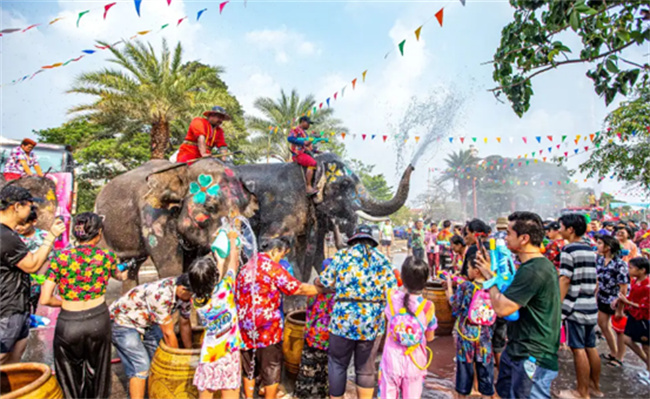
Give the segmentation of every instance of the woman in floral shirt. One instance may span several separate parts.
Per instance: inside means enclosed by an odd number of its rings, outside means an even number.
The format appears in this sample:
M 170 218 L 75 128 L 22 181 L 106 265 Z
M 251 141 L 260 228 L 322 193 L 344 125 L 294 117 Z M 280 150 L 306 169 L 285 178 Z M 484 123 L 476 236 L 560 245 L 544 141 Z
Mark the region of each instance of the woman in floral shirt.
M 330 292 L 319 294 L 315 297 L 310 297 L 307 304 L 305 330 L 304 336 L 305 340 L 294 392 L 294 396 L 300 399 L 327 398 L 329 394 L 328 371 L 327 372 L 328 357 L 327 352 L 328 348 L 330 315 L 334 304 L 334 294 Z M 322 262 L 325 271 L 331 262 L 331 257 Z
M 618 297 L 619 292 L 626 295 L 630 281 L 627 263 L 620 258 L 621 247 L 619 243 L 613 236 L 597 236 L 597 247 L 598 255 L 596 264 L 598 280 L 597 302 L 598 306 L 598 324 L 601 331 L 606 340 L 611 354 L 601 357 L 615 364 L 622 359 L 625 352 L 624 335 L 620 332 L 615 339 L 610 320 L 612 316 L 623 317 L 623 303 L 613 307 L 615 301 Z
M 375 362 L 381 339 L 377 339 L 384 333 L 384 318 L 383 313 L 386 302 L 386 293 L 398 285 L 391 262 L 375 248 L 379 244 L 373 237 L 371 228 L 362 224 L 348 241 L 349 247 L 338 251 L 329 267 L 320 275 L 320 281 L 324 287 L 335 290 L 335 302 L 329 325 L 329 339 L 328 366 L 330 389 L 330 396 L 334 398 L 342 397 L 345 392 L 347 377 L 347 372 L 353 352 L 355 357 L 355 369 L 358 398 L 363 399 L 371 399 L 376 383 Z
M 110 396 L 111 378 L 110 372 L 111 340 L 111 329 L 109 313 L 105 300 L 106 288 L 111 277 L 123 280 L 127 278 L 127 272 L 119 272 L 117 268 L 117 256 L 112 252 L 95 247 L 102 237 L 103 221 L 97 214 L 86 212 L 75 217 L 73 234 L 79 243 L 77 247 L 59 252 L 52 260 L 43 285 L 40 301 L 42 305 L 62 308 L 57 320 L 53 344 L 56 376 L 65 398 L 106 398 Z M 62 299 L 56 298 L 52 295 L 57 287 Z

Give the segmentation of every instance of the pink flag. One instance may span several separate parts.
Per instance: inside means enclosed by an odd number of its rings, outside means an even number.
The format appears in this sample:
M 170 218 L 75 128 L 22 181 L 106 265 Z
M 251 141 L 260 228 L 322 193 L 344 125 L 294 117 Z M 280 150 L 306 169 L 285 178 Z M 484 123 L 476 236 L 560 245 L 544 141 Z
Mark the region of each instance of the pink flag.
M 219 7 L 220 13 L 221 14 L 226 4 L 230 2 L 229 1 L 225 1 L 225 2 L 220 3 Z
M 184 17 L 178 20 L 177 25 L 178 27 L 183 21 L 183 20 L 187 19 L 187 16 Z
M 25 32 L 31 29 L 40 25 L 41 24 L 33 24 L 22 30 L 22 32 Z
M 115 2 L 108 4 L 104 6 L 104 10 L 105 10 L 103 15 L 103 19 L 105 20 L 107 15 L 107 13 L 111 7 L 112 7 L 117 3 Z

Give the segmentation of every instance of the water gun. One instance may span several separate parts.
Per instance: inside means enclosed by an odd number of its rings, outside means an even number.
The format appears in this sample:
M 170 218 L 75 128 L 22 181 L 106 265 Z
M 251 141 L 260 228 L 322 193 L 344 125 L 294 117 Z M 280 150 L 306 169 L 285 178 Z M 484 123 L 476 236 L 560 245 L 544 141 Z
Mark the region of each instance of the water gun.
M 124 272 L 125 270 L 129 270 L 136 266 L 138 261 L 134 258 L 132 258 L 128 260 L 117 265 L 117 269 L 121 272 Z
M 230 244 L 230 240 L 228 237 L 228 231 L 236 231 L 231 225 L 225 217 L 222 220 L 222 225 L 218 231 L 215 239 L 211 245 L 212 252 L 216 252 L 220 258 L 225 259 L 229 256 L 231 249 Z M 236 242 L 237 247 L 241 247 L 241 241 L 238 235 Z
M 491 238 L 489 241 L 490 247 L 491 269 L 497 275 L 489 280 L 483 283 L 483 289 L 488 289 L 491 287 L 496 285 L 500 292 L 504 292 L 509 287 L 513 280 L 516 270 L 511 253 L 506 246 L 504 240 Z M 515 312 L 503 318 L 508 321 L 516 321 L 519 317 L 518 311 Z
M 329 140 L 328 138 L 316 137 L 310 137 L 307 139 L 310 143 L 314 144 L 318 144 L 320 142 L 329 142 Z
M 36 284 L 41 285 L 45 282 L 46 278 L 46 276 L 45 275 L 31 274 L 30 275 L 30 276 Z
M 46 317 L 40 316 L 34 314 L 30 314 L 30 328 L 35 328 L 47 326 L 51 323 L 50 319 Z
M 437 278 L 445 281 L 448 275 L 452 281 L 458 285 L 459 285 L 466 281 L 465 279 L 460 276 L 451 274 L 447 271 L 439 271 L 437 274 Z
M 393 272 L 395 276 L 397 281 L 397 285 L 398 287 L 402 287 L 403 283 L 403 280 L 402 282 L 400 271 L 396 269 L 393 269 Z
M 450 242 L 448 241 L 438 241 L 440 240 L 436 241 L 437 245 L 443 246 L 447 247 L 450 246 Z

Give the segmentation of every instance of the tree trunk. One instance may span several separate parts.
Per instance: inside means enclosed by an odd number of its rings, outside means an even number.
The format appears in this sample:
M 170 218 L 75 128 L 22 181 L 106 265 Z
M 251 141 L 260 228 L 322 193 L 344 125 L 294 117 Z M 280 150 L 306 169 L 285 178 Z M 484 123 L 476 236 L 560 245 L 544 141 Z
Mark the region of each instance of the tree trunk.
M 165 159 L 165 155 L 169 142 L 170 134 L 169 123 L 161 117 L 160 119 L 152 123 L 151 130 L 151 159 Z
M 467 201 L 468 191 L 469 191 L 467 187 L 463 187 L 463 185 L 461 182 L 458 187 L 459 188 L 459 192 L 461 209 L 461 213 L 463 221 L 467 221 Z

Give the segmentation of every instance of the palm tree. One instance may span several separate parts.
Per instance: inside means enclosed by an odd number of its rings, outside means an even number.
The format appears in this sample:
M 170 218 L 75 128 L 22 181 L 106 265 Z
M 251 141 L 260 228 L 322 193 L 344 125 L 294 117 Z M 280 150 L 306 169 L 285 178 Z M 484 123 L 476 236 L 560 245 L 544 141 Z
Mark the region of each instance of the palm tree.
M 259 133 L 251 139 L 250 148 L 246 148 L 249 154 L 255 154 L 260 158 L 266 157 L 268 163 L 269 157 L 288 162 L 291 156 L 286 138 L 289 132 L 297 123 L 297 118 L 308 113 L 312 113 L 316 106 L 316 102 L 313 95 L 309 95 L 301 99 L 296 90 L 292 90 L 288 96 L 283 89 L 279 98 L 275 100 L 268 97 L 260 97 L 254 102 L 254 106 L 264 117 L 257 117 L 253 116 L 247 117 L 248 128 Z M 322 109 L 318 106 L 316 114 L 310 117 L 315 123 L 310 129 L 318 132 L 345 131 L 345 127 L 341 126 L 341 121 L 333 117 L 333 109 L 323 105 Z M 329 137 L 332 145 L 322 145 L 321 148 L 335 148 L 332 137 Z M 278 127 L 277 133 L 270 133 L 270 127 Z
M 457 189 L 461 206 L 462 216 L 464 220 L 467 218 L 467 198 L 469 193 L 473 186 L 473 180 L 476 175 L 476 165 L 480 159 L 476 157 L 473 149 L 463 150 L 462 149 L 455 153 L 451 153 L 445 160 L 449 169 L 444 172 L 442 177 L 440 178 L 440 182 L 448 181 L 452 181 L 455 189 Z
M 69 112 L 73 113 L 89 111 L 88 117 L 94 122 L 109 126 L 118 131 L 149 131 L 151 138 L 151 159 L 163 159 L 169 146 L 170 136 L 170 125 L 177 119 L 189 119 L 216 104 L 220 104 L 227 109 L 232 109 L 232 101 L 228 104 L 228 97 L 232 98 L 224 88 L 215 87 L 211 82 L 223 71 L 220 67 L 209 67 L 192 63 L 182 65 L 182 47 L 179 41 L 172 54 L 163 38 L 162 51 L 159 57 L 150 44 L 127 42 L 122 50 L 109 46 L 113 58 L 108 61 L 118 65 L 120 69 L 107 69 L 83 74 L 77 78 L 75 84 L 68 92 L 92 95 L 96 97 L 94 102 L 74 107 Z M 108 44 L 100 42 L 104 47 Z

